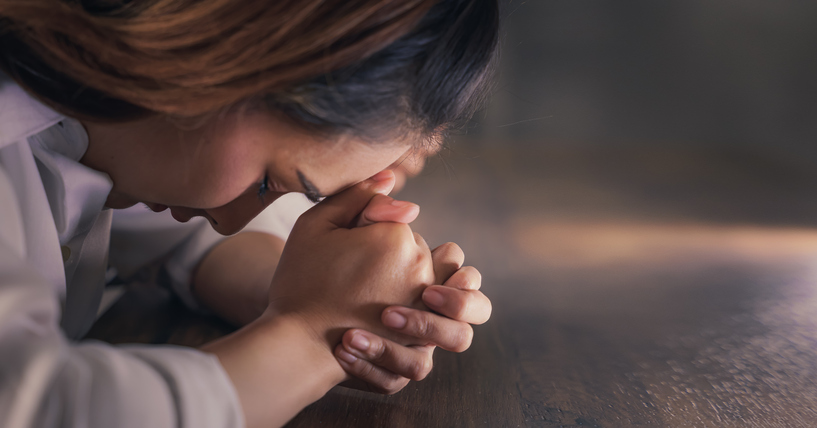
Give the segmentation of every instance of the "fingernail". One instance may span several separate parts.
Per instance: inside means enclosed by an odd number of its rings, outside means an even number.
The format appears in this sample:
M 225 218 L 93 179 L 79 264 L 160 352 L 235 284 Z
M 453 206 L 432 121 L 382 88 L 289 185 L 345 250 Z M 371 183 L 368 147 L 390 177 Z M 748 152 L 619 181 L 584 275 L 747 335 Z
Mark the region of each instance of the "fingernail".
M 396 207 L 401 208 L 409 206 L 414 205 L 413 203 L 406 201 L 396 200 L 394 200 L 389 204 Z
M 368 339 L 361 334 L 355 334 L 351 340 L 350 344 L 354 348 L 360 351 L 364 352 L 369 349 L 370 343 Z
M 427 290 L 423 295 L 423 300 L 432 306 L 439 307 L 443 305 L 445 301 L 445 299 L 443 295 L 437 291 L 431 290 Z
M 399 313 L 394 311 L 389 311 L 384 317 L 384 324 L 389 327 L 397 329 L 403 329 L 407 323 L 406 317 Z
M 394 173 L 390 170 L 384 170 L 380 172 L 371 177 L 370 179 L 375 182 L 380 182 L 388 180 L 393 174 Z
M 390 181 L 386 180 L 386 181 L 377 182 L 373 183 L 370 189 L 375 193 L 386 195 L 390 193 L 393 188 L 394 181 Z
M 344 350 L 339 350 L 338 353 L 338 357 L 344 361 L 350 364 L 351 364 L 355 363 L 358 359 L 357 357 L 349 353 Z
M 371 181 L 370 188 L 373 192 L 386 195 L 393 189 L 394 181 L 394 173 L 389 170 L 385 170 L 376 174 L 370 178 Z

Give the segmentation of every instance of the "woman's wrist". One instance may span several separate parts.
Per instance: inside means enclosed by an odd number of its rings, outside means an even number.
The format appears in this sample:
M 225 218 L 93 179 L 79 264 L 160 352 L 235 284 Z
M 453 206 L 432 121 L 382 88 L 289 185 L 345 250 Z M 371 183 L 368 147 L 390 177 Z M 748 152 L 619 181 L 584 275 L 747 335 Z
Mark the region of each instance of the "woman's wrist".
M 334 386 L 348 377 L 335 359 L 328 344 L 316 337 L 313 331 L 301 317 L 287 315 L 273 316 L 266 314 L 261 318 L 232 334 L 202 347 L 203 351 L 215 354 L 231 379 L 239 397 L 248 427 L 282 425 L 306 406 L 320 398 Z
M 206 307 L 224 320 L 239 326 L 248 324 L 263 314 L 267 306 L 270 284 L 284 246 L 284 240 L 276 236 L 260 232 L 243 232 L 227 238 L 216 244 L 202 260 L 194 273 L 192 293 Z

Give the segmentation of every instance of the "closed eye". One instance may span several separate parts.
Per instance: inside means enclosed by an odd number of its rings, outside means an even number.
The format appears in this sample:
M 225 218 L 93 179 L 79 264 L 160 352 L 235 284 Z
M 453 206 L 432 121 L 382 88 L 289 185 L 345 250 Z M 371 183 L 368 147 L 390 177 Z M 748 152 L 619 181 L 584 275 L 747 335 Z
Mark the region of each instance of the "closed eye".
M 264 197 L 270 189 L 269 175 L 265 175 L 263 181 L 260 183 L 257 194 L 258 194 L 259 201 L 263 203 L 264 201 Z

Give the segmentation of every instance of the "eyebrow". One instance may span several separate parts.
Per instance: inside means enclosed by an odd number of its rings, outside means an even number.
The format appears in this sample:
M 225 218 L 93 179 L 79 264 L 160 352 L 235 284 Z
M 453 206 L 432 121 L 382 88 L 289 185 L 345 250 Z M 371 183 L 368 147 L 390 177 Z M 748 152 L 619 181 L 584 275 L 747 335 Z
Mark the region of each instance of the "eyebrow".
M 304 190 L 304 193 L 308 199 L 314 203 L 318 202 L 325 197 L 310 180 L 308 180 L 300 170 L 296 170 L 297 175 L 302 186 Z

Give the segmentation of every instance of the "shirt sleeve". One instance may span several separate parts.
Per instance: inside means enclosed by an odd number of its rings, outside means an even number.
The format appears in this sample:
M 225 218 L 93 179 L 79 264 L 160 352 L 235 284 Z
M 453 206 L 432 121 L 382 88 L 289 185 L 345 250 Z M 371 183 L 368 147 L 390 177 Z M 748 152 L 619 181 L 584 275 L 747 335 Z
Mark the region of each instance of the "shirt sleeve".
M 169 346 L 136 346 L 118 347 L 96 342 L 72 343 L 65 338 L 59 327 L 61 308 L 54 286 L 27 262 L 25 240 L 21 235 L 23 216 L 8 177 L 0 165 L 0 245 L 0 426 L 8 428 L 49 427 L 196 427 L 240 427 L 244 425 L 240 404 L 232 384 L 215 356 L 192 349 Z
M 215 232 L 205 219 L 197 217 L 186 223 L 180 223 L 173 219 L 169 212 L 155 213 L 138 204 L 130 209 L 115 211 L 112 227 L 110 262 L 122 274 L 127 276 L 154 261 L 159 260 L 166 273 L 169 284 L 177 296 L 191 309 L 202 310 L 191 290 L 192 273 L 206 254 L 225 237 Z M 314 205 L 303 194 L 291 193 L 281 197 L 263 211 L 242 230 L 268 233 L 286 240 L 295 222 L 301 214 Z

